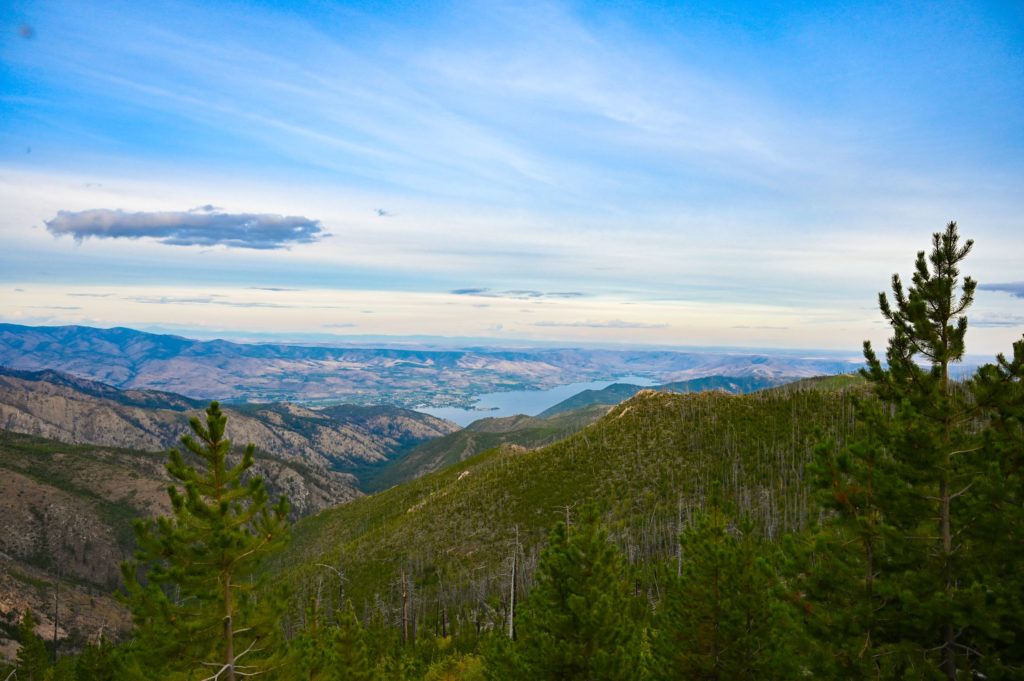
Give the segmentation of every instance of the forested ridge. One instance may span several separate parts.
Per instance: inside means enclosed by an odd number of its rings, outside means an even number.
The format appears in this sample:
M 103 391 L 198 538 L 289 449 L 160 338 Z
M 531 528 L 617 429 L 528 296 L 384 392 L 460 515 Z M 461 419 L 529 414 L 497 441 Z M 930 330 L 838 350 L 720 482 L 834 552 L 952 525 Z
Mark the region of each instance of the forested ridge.
M 306 518 L 289 529 L 287 500 L 270 498 L 260 478 L 248 474 L 254 451 L 229 462 L 224 416 L 214 402 L 169 462 L 171 515 L 135 523 L 139 552 L 121 568 L 136 630 L 128 641 L 96 643 L 55 663 L 26 614 L 17 634 L 22 646 L 11 678 L 328 679 L 1005 679 L 1024 678 L 1024 578 L 1019 564 L 1024 545 L 1024 339 L 966 379 L 953 378 L 964 353 L 975 281 L 959 272 L 971 249 L 951 222 L 917 258 L 909 282 L 896 276 L 878 303 L 892 334 L 882 356 L 868 343 L 861 376 L 805 381 L 752 394 L 640 392 L 576 434 L 536 450 L 505 444 L 413 481 Z

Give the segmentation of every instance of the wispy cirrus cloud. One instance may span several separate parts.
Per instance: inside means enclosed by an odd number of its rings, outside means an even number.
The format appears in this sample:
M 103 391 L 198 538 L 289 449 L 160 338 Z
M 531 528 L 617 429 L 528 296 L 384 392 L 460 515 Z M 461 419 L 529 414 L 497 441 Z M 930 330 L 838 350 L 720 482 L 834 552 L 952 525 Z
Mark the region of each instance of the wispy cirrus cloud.
M 575 298 L 586 297 L 586 293 L 575 291 L 565 291 L 547 292 L 529 289 L 518 289 L 498 291 L 487 288 L 475 287 L 452 289 L 450 293 L 456 295 L 496 298 L 506 298 L 523 300 L 549 298 Z
M 998 314 L 990 313 L 988 314 L 981 314 L 972 316 L 969 321 L 971 326 L 982 328 L 1003 328 L 1024 327 L 1024 315 L 1006 314 Z
M 137 296 L 124 299 L 135 303 L 159 305 L 199 304 L 206 305 L 216 305 L 241 308 L 290 308 L 296 306 L 258 301 L 235 301 L 220 299 L 216 296 L 175 297 L 171 296 Z
M 319 221 L 301 216 L 289 216 L 266 214 L 216 212 L 214 206 L 204 207 L 202 211 L 128 212 L 122 210 L 98 209 L 79 211 L 61 211 L 52 219 L 45 222 L 47 230 L 56 237 L 71 236 L 78 242 L 88 238 L 113 239 L 129 239 L 150 238 L 167 245 L 208 247 L 220 245 L 226 247 L 264 250 L 285 248 L 294 244 L 314 243 L 329 235 Z
M 260 301 L 233 300 L 217 294 L 200 296 L 128 296 L 121 299 L 131 302 L 148 305 L 209 305 L 248 309 L 307 309 L 311 310 L 334 309 L 340 309 L 335 305 L 318 305 L 302 303 L 279 303 Z
M 561 327 L 584 328 L 627 329 L 642 329 L 665 328 L 669 326 L 667 323 L 655 323 L 635 322 L 620 320 L 594 321 L 589 320 L 585 321 L 564 322 L 549 320 L 535 322 L 533 325 L 539 327 Z
M 1024 282 L 1008 282 L 1006 283 L 1001 283 L 981 284 L 977 287 L 981 290 L 1006 292 L 1015 297 L 1024 298 Z

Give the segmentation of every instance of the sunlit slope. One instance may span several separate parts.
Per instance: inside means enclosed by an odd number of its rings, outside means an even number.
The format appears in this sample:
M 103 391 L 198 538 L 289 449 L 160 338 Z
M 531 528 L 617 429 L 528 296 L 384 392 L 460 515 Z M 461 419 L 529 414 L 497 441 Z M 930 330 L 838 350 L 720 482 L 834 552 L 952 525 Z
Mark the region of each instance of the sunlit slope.
M 827 436 L 841 441 L 853 426 L 849 393 L 841 390 L 783 388 L 740 396 L 711 392 L 691 394 L 641 393 L 615 408 L 597 422 L 563 441 L 533 451 L 505 445 L 433 474 L 305 519 L 296 526 L 292 545 L 279 564 L 297 585 L 322 576 L 325 564 L 344 571 L 348 596 L 367 603 L 377 594 L 388 594 L 403 568 L 427 591 L 442 582 L 448 593 L 461 593 L 464 601 L 498 589 L 517 528 L 527 564 L 553 521 L 590 502 L 608 511 L 618 523 L 619 539 L 635 563 L 673 553 L 680 515 L 716 496 L 753 514 L 770 534 L 800 527 L 806 522 L 809 504 L 803 470 L 815 444 Z

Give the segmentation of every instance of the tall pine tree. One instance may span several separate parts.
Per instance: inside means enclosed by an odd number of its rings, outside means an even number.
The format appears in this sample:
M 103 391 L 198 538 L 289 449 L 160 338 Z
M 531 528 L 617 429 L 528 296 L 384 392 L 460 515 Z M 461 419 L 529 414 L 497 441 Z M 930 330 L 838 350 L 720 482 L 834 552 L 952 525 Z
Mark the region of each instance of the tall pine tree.
M 173 678 L 174 673 L 186 678 L 214 677 L 234 681 L 237 673 L 248 675 L 259 669 L 253 662 L 262 655 L 278 629 L 272 599 L 259 597 L 261 582 L 256 569 L 262 559 L 283 546 L 287 538 L 288 501 L 283 497 L 271 507 L 262 478 L 247 474 L 254 461 L 254 446 L 248 445 L 235 465 L 228 464 L 233 444 L 224 436 L 227 418 L 214 401 L 206 411 L 205 424 L 197 417 L 190 418 L 191 433 L 180 440 L 188 456 L 202 464 L 197 470 L 179 450 L 171 450 L 167 470 L 180 487 L 172 483 L 168 489 L 173 515 L 135 523 L 138 546 L 135 560 L 122 565 L 127 597 L 137 627 L 132 672 L 146 678 Z
M 907 554 L 912 556 L 917 568 L 902 572 L 890 603 L 902 613 L 899 635 L 906 647 L 938 666 L 949 681 L 956 681 L 959 657 L 966 651 L 958 645 L 958 636 L 965 624 L 961 603 L 959 545 L 953 537 L 962 531 L 956 500 L 969 490 L 977 438 L 970 428 L 963 427 L 975 410 L 964 389 L 953 380 L 952 368 L 963 359 L 968 322 L 965 313 L 972 303 L 976 284 L 969 276 L 961 279 L 959 267 L 974 245 L 970 239 L 961 245 L 956 223 L 951 221 L 943 232 L 933 234 L 932 253 L 918 252 L 911 285 L 905 289 L 899 275 L 892 275 L 892 303 L 884 293 L 879 293 L 879 306 L 891 329 L 884 366 L 868 341 L 863 348 L 868 365 L 863 374 L 871 381 L 879 398 L 892 410 L 893 418 L 877 420 L 872 426 L 879 431 L 900 475 L 906 485 L 904 503 L 890 507 L 888 521 L 899 528 Z
M 831 512 L 812 553 L 808 595 L 819 606 L 811 621 L 829 653 L 830 663 L 821 669 L 842 678 L 909 678 L 938 676 L 953 681 L 971 666 L 969 658 L 977 653 L 963 638 L 973 610 L 964 550 L 971 530 L 969 507 L 982 450 L 978 406 L 967 385 L 954 379 L 955 366 L 965 356 L 966 312 L 973 300 L 975 281 L 960 275 L 960 265 L 972 249 L 972 241 L 961 243 L 956 224 L 951 221 L 944 231 L 933 235 L 931 254 L 918 252 L 911 284 L 905 288 L 899 274 L 892 277 L 892 299 L 880 292 L 879 308 L 892 329 L 883 363 L 868 341 L 863 345 L 867 366 L 861 373 L 869 380 L 874 398 L 858 401 L 859 431 L 844 448 L 820 447 L 815 464 L 821 499 Z

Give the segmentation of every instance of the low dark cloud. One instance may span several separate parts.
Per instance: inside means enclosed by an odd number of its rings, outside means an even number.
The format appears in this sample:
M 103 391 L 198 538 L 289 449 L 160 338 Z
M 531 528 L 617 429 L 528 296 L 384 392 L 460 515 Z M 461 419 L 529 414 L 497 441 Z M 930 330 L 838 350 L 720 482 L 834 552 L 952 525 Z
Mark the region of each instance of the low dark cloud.
M 981 284 L 977 287 L 981 290 L 996 291 L 1006 292 L 1015 297 L 1024 298 L 1024 282 L 1009 282 L 1005 283 Z
M 292 244 L 313 243 L 327 236 L 319 221 L 300 216 L 285 216 L 269 214 L 236 214 L 216 212 L 127 212 L 120 210 L 95 209 L 83 211 L 60 211 L 57 216 L 45 223 L 48 231 L 55 236 L 70 236 L 79 242 L 87 238 L 152 238 L 163 244 L 181 246 L 221 246 L 264 250 L 284 248 Z
M 607 321 L 578 321 L 574 322 L 544 321 L 536 322 L 532 325 L 540 327 L 562 327 L 595 328 L 630 329 L 641 329 L 664 328 L 670 326 L 666 323 L 655 323 L 629 322 L 621 320 L 609 320 Z
M 354 323 L 344 322 L 339 323 L 332 323 L 322 324 L 323 328 L 331 328 L 335 329 L 344 328 L 352 328 L 358 326 L 358 325 Z
M 520 289 L 497 291 L 486 288 L 473 287 L 450 290 L 450 294 L 495 298 L 506 298 L 524 300 L 551 298 L 574 298 L 585 297 L 586 293 L 574 291 L 546 292 L 536 290 Z
M 103 298 L 109 297 L 113 294 L 107 293 L 99 293 L 77 292 L 67 293 L 68 296 L 75 297 Z
M 250 290 L 256 290 L 272 292 L 296 292 L 304 290 L 302 289 L 295 288 L 277 287 L 257 287 L 249 287 Z

